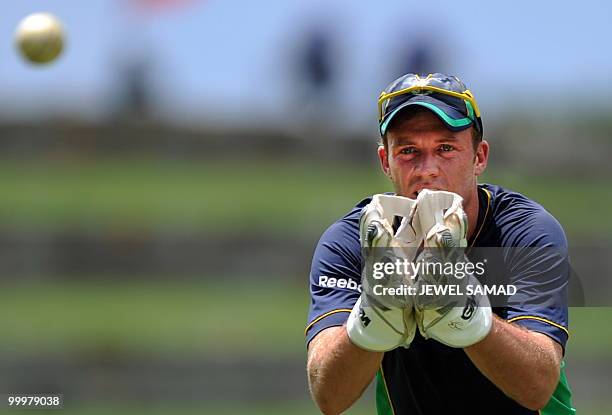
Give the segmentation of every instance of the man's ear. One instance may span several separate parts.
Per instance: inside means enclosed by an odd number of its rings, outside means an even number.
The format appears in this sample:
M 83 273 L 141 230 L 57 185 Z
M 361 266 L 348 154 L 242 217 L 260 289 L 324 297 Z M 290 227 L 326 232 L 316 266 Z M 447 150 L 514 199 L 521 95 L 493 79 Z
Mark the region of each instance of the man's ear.
M 381 168 L 385 174 L 386 176 L 391 177 L 391 176 L 388 157 L 387 151 L 384 145 L 379 145 L 378 150 L 377 150 L 380 163 L 381 163 Z
M 478 145 L 476 150 L 476 154 L 474 163 L 474 172 L 476 176 L 481 175 L 485 170 L 487 166 L 489 153 L 489 145 L 487 141 L 483 139 Z

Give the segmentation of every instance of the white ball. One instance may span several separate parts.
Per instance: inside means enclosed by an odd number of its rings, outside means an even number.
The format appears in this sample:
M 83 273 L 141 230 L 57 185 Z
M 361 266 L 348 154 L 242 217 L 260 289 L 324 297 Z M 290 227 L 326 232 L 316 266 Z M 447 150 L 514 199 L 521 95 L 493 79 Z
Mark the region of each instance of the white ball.
M 18 49 L 26 60 L 32 63 L 39 64 L 45 64 L 54 61 L 61 53 L 64 47 L 64 31 L 62 25 L 58 19 L 50 13 L 36 13 L 26 16 L 19 24 L 15 33 L 15 41 Z

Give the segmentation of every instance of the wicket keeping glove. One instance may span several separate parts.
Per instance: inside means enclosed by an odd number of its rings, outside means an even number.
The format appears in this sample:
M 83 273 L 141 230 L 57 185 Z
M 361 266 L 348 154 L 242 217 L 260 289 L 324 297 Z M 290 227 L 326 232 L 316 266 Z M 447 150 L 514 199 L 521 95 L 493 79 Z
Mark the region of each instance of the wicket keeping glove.
M 411 262 L 421 241 L 412 228 L 411 220 L 414 213 L 415 201 L 404 197 L 384 195 L 375 195 L 370 203 L 364 209 L 360 218 L 360 240 L 364 262 L 364 268 L 362 272 L 362 294 L 353 308 L 347 321 L 347 330 L 350 340 L 359 347 L 366 350 L 380 352 L 394 349 L 399 346 L 408 347 L 414 337 L 416 329 L 412 299 L 411 295 L 378 295 L 374 293 L 376 284 L 380 287 L 398 286 L 403 283 L 412 284 L 413 280 L 408 276 L 396 273 L 374 278 L 373 271 L 374 264 L 392 262 L 412 253 Z M 402 218 L 397 231 L 392 228 L 396 218 Z
M 424 190 L 418 196 L 414 223 L 424 237 L 424 248 L 417 258 L 421 266 L 417 280 L 417 295 L 415 299 L 416 318 L 420 333 L 425 338 L 432 338 L 450 347 L 461 348 L 477 343 L 489 333 L 492 325 L 492 313 L 489 300 L 486 295 L 473 293 L 474 289 L 467 291 L 467 285 L 474 287 L 481 284 L 473 274 L 466 271 L 466 265 L 470 262 L 465 254 L 467 226 L 467 217 L 462 207 L 462 198 L 452 192 Z M 427 285 L 442 287 L 450 285 L 456 285 L 456 292 L 445 292 L 440 290 L 436 293 L 422 294 Z M 457 264 L 461 264 L 461 273 L 457 272 Z

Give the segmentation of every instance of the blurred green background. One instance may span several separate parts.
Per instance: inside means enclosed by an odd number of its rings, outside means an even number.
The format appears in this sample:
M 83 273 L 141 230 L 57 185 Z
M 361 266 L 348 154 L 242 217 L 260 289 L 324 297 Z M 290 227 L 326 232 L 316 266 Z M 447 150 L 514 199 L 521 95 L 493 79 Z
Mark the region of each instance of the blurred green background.
M 305 352 L 303 331 L 309 299 L 307 289 L 308 261 L 319 233 L 363 196 L 390 189 L 373 160 L 359 163 L 294 160 L 273 164 L 265 160 L 234 163 L 216 160 L 159 160 L 127 157 L 89 156 L 86 160 L 66 156 L 16 160 L 6 159 L 0 163 L 1 220 L 5 233 L 3 243 L 10 249 L 32 249 L 20 255 L 31 264 L 14 265 L 19 275 L 5 275 L 0 292 L 0 359 L 4 386 L 18 387 L 22 390 L 65 390 L 66 413 L 240 413 L 315 413 L 305 385 Z M 523 175 L 492 169 L 482 180 L 501 184 L 523 192 L 545 205 L 564 224 L 571 241 L 603 240 L 610 235 L 611 223 L 596 219 L 604 217 L 611 198 L 603 178 L 594 176 L 585 186 L 583 180 L 557 175 Z M 612 315 L 611 308 L 571 308 L 571 336 L 567 350 L 568 372 L 580 413 L 603 414 L 612 410 L 604 393 L 612 360 L 612 331 L 604 328 Z M 88 272 L 79 271 L 80 240 L 86 241 L 106 261 L 113 263 L 113 254 L 143 256 L 142 247 L 133 241 L 178 238 L 193 231 L 213 244 L 228 238 L 231 249 L 216 252 L 224 258 L 214 269 L 194 267 L 171 260 L 176 273 L 152 270 L 118 263 L 116 274 L 105 263 L 87 265 Z M 260 241 L 272 253 L 269 264 L 251 263 L 249 269 L 233 273 L 231 263 L 240 262 L 250 248 L 241 244 L 240 239 Z M 294 266 L 275 265 L 275 249 L 284 252 L 278 244 L 302 240 L 301 261 Z M 349 414 L 373 413 L 371 392 Z M 64 250 L 77 256 L 62 264 L 48 258 Z M 163 249 L 180 250 L 181 245 L 168 244 Z M 11 236 L 31 242 L 11 242 Z
M 612 163 L 611 54 L 602 53 L 610 36 L 610 4 L 587 0 L 578 8 L 551 7 L 545 3 L 506 4 L 477 1 L 460 9 L 436 2 L 414 4 L 396 0 L 380 3 L 291 1 L 247 2 L 188 0 L 88 0 L 6 2 L 0 15 L 0 394 L 63 393 L 67 414 L 317 414 L 307 389 L 304 332 L 309 304 L 308 277 L 312 253 L 322 231 L 367 195 L 392 190 L 376 163 L 376 97 L 388 82 L 407 71 L 458 74 L 477 96 L 491 150 L 489 168 L 481 180 L 518 190 L 545 206 L 564 225 L 571 247 L 595 252 L 601 262 L 588 264 L 581 255 L 574 257 L 576 271 L 586 290 L 586 306 L 570 308 L 570 339 L 566 350 L 567 372 L 578 414 L 612 414 L 612 329 L 612 271 L 608 263 L 612 238 Z M 12 31 L 22 17 L 41 8 L 54 12 L 66 25 L 69 45 L 60 59 L 47 67 L 31 67 L 12 49 Z M 348 414 L 374 414 L 374 402 L 371 388 Z M 478 12 L 478 22 L 466 17 L 466 10 Z

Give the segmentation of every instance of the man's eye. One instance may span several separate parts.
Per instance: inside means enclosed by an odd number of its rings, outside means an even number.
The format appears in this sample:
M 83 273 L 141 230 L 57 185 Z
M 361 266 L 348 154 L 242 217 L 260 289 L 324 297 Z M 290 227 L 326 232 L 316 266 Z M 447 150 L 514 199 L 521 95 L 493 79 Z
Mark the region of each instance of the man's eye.
M 440 146 L 440 150 L 446 152 L 451 151 L 455 148 L 451 145 L 447 144 L 443 144 Z
M 413 154 L 417 153 L 417 149 L 413 147 L 405 147 L 407 148 L 403 148 L 400 152 L 402 154 Z

